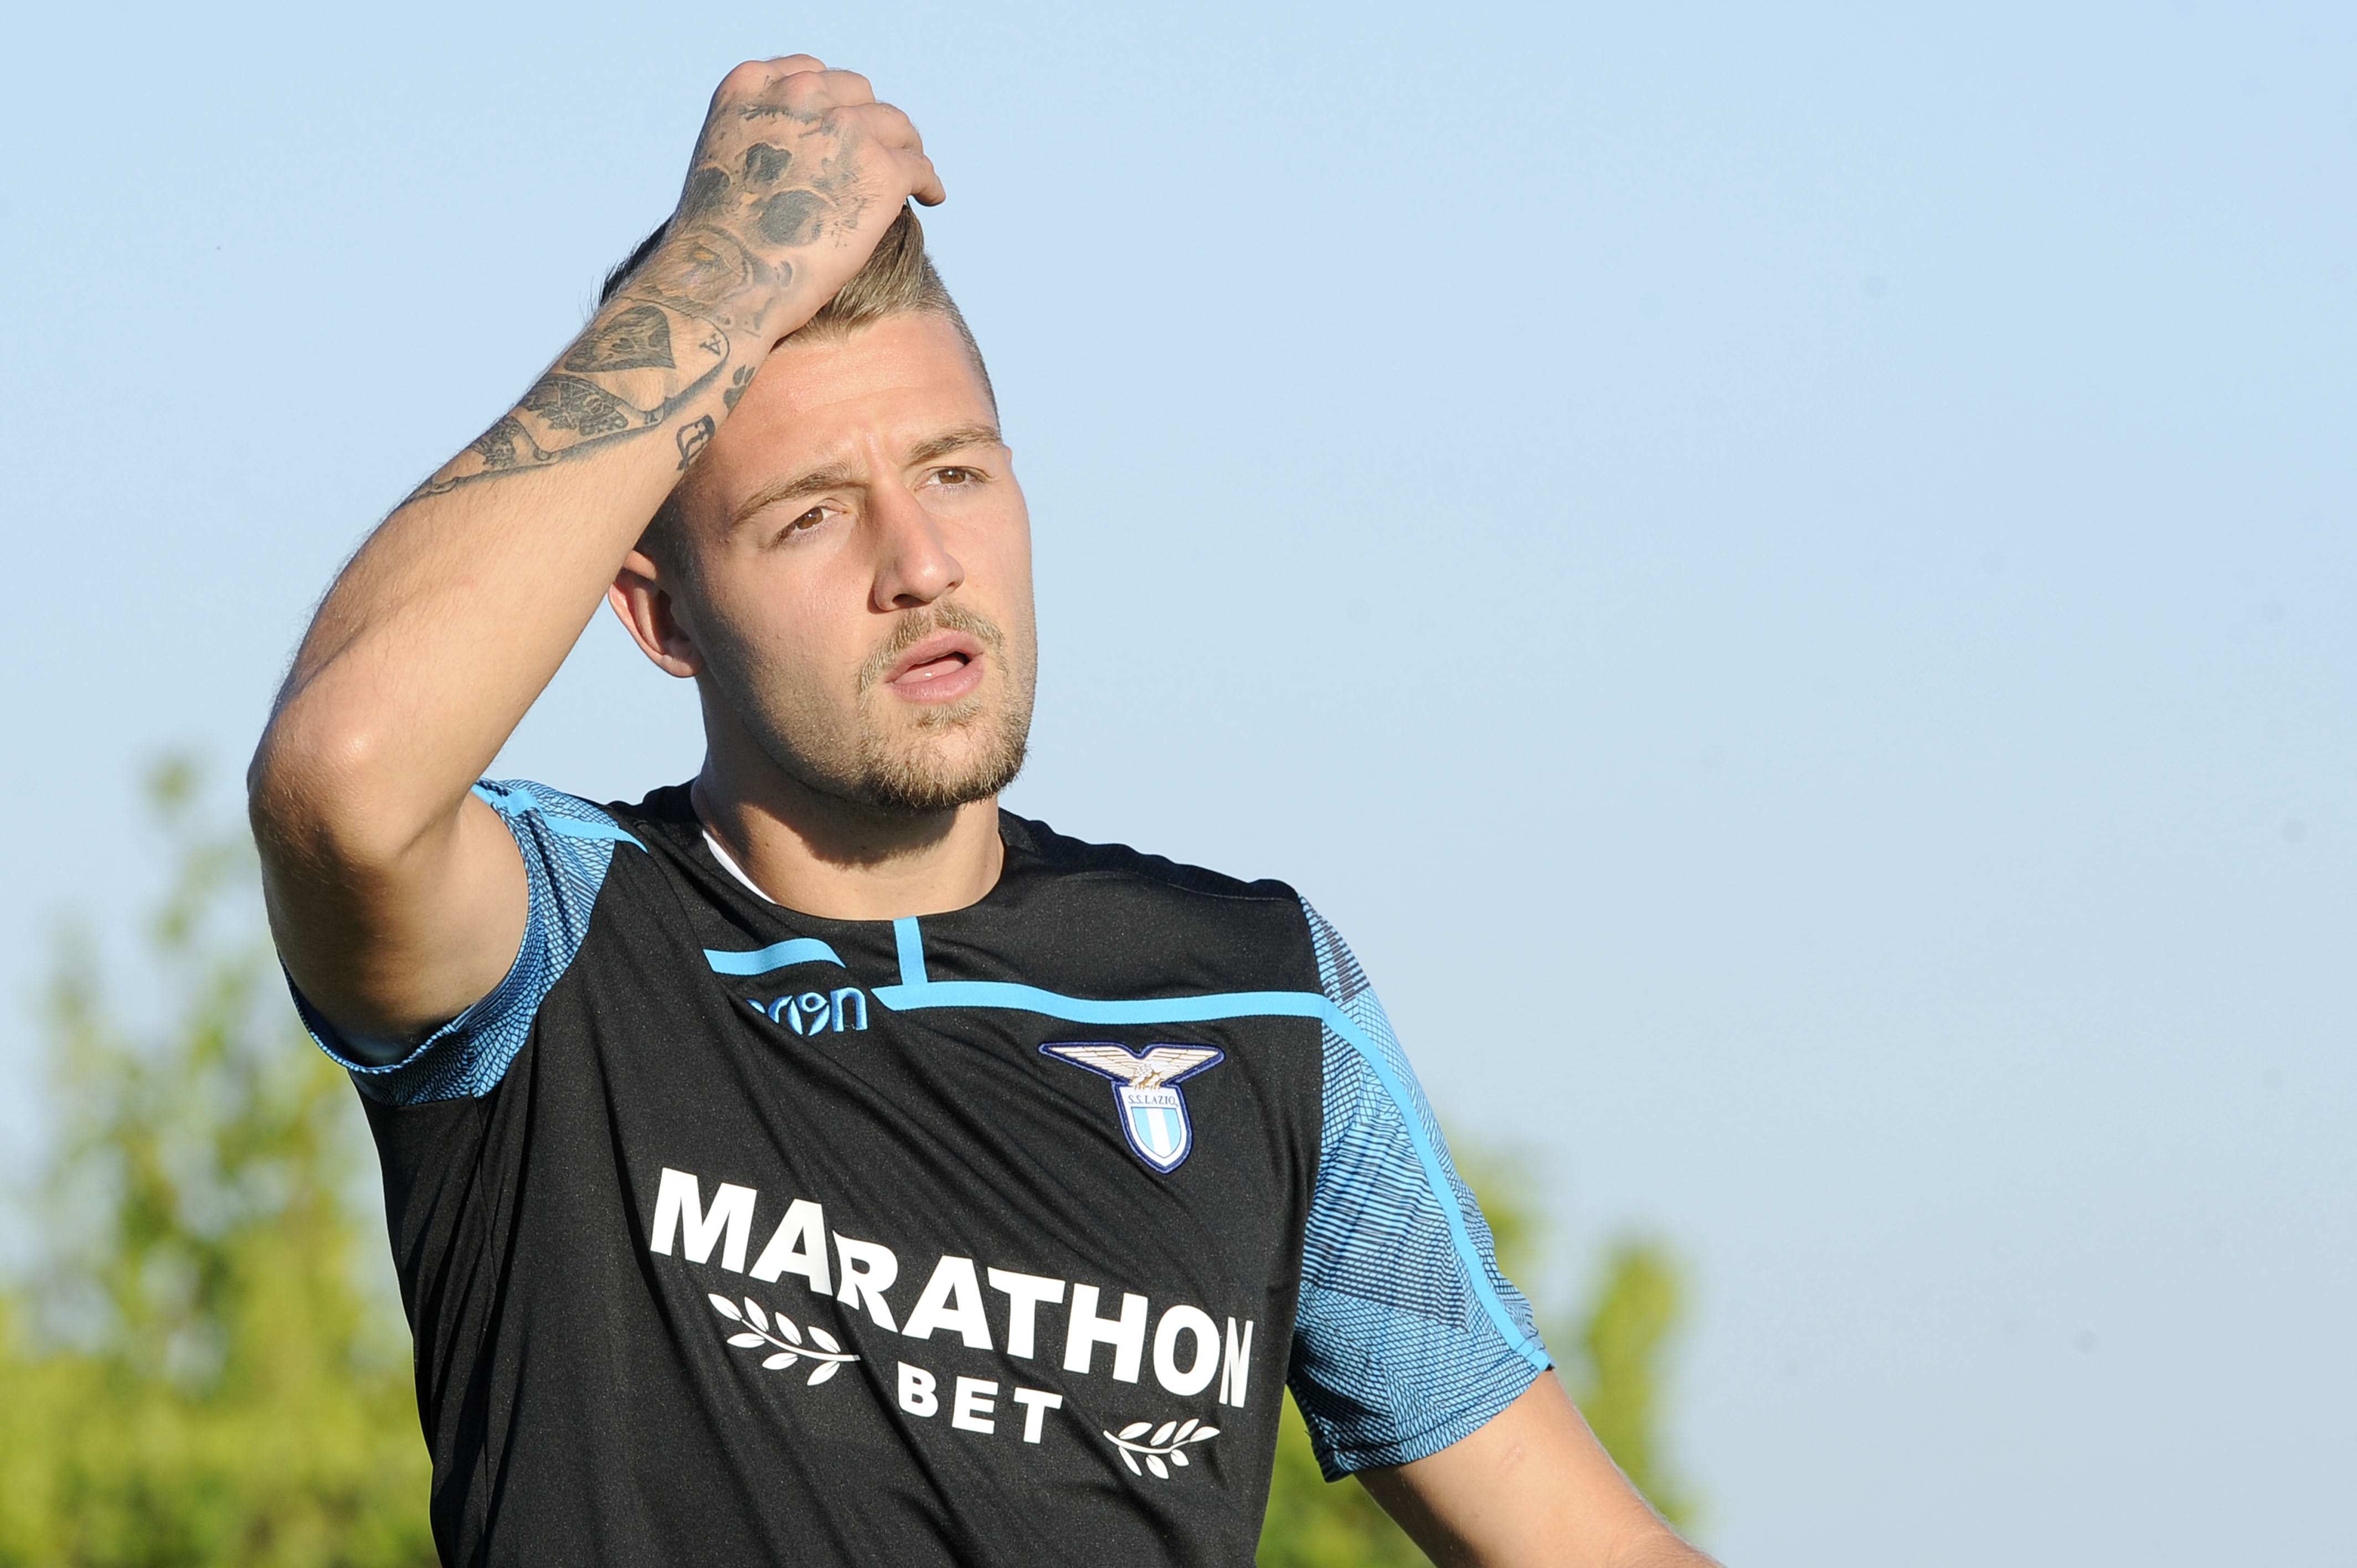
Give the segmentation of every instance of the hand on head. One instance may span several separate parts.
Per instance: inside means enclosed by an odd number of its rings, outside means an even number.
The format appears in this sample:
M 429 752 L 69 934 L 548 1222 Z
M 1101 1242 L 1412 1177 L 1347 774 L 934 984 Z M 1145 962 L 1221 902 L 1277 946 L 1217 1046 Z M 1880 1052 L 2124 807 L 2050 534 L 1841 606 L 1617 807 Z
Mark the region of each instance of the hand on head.
M 833 70 L 808 55 L 741 64 L 727 74 L 714 95 L 681 197 L 662 244 L 630 281 L 630 292 L 699 312 L 731 328 L 749 331 L 797 325 L 856 275 L 907 199 L 937 205 L 946 195 L 914 125 L 898 108 L 877 101 L 867 80 L 855 72 Z

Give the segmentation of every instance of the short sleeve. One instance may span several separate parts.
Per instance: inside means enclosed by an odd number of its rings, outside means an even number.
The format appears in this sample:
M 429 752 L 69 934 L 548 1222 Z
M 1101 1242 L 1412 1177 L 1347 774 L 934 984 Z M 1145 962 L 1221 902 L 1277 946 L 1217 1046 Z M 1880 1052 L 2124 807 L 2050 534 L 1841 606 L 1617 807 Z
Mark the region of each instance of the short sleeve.
M 595 805 L 530 781 L 483 781 L 472 792 L 499 813 L 518 844 L 527 876 L 529 901 L 525 929 L 515 960 L 499 986 L 435 1032 L 396 1063 L 371 1066 L 348 1047 L 342 1035 L 296 989 L 295 1000 L 305 1025 L 323 1051 L 350 1073 L 360 1092 L 382 1103 L 402 1106 L 485 1095 L 497 1085 L 526 1041 L 538 1009 L 580 950 L 595 904 L 619 844 L 644 845 Z
M 1458 1176 L 1429 1106 L 1364 974 L 1335 929 L 1304 903 L 1329 1012 L 1323 1037 L 1324 1106 L 1319 1160 L 1307 1229 L 1303 1280 L 1289 1381 L 1327 1477 L 1420 1459 L 1467 1436 L 1498 1414 L 1551 1365 L 1525 1299 L 1499 1269 L 1490 1230 L 1469 1187 Z

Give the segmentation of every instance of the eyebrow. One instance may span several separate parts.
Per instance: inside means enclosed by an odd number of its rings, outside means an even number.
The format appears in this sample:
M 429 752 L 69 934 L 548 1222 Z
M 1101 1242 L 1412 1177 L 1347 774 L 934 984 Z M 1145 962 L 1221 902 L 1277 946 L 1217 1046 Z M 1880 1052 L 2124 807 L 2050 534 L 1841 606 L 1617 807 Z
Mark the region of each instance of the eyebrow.
M 910 465 L 922 464 L 970 446 L 1001 444 L 1002 436 L 998 429 L 987 424 L 973 424 L 951 428 L 920 444 L 910 451 L 905 461 Z
M 855 481 L 848 467 L 837 464 L 811 470 L 793 478 L 763 486 L 736 509 L 731 520 L 732 526 L 740 525 L 769 507 L 830 489 L 847 488 Z
M 851 487 L 858 482 L 856 475 L 845 465 L 834 464 L 810 470 L 791 479 L 764 486 L 735 510 L 731 525 L 740 524 L 769 507 L 828 489 Z M 908 466 L 921 464 L 971 446 L 1000 444 L 1002 434 L 993 425 L 979 423 L 951 427 L 913 446 L 904 460 Z

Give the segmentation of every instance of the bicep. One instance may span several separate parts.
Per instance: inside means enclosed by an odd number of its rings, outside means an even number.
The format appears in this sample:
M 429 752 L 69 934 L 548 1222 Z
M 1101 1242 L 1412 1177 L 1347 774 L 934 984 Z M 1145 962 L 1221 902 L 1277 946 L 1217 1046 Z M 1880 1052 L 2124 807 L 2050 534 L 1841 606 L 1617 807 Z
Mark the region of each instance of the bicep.
M 449 818 L 394 856 L 362 864 L 285 852 L 264 843 L 264 882 L 273 931 L 288 974 L 311 1007 L 362 1061 L 396 1060 L 405 1048 L 493 992 L 514 963 L 524 942 L 533 900 L 520 844 L 500 812 L 470 793 Z

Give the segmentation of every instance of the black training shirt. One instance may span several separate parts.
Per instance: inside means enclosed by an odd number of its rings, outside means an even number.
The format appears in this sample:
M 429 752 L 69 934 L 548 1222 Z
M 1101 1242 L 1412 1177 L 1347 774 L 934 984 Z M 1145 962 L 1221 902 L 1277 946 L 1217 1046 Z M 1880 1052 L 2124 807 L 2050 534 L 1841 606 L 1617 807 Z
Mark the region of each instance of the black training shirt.
M 521 952 L 500 987 L 394 1066 L 361 1066 L 307 1005 L 320 1044 L 353 1072 L 377 1139 L 434 1475 L 433 1525 L 446 1563 L 1249 1563 L 1266 1499 L 1282 1380 L 1296 1392 L 1329 1476 L 1422 1457 L 1473 1432 L 1549 1363 L 1366 979 L 1333 929 L 1281 883 L 1243 883 L 1002 814 L 1005 873 L 977 905 L 925 918 L 857 923 L 803 917 L 764 899 L 702 832 L 682 787 L 605 810 L 527 782 L 478 788 L 514 832 L 528 871 L 532 906 Z

